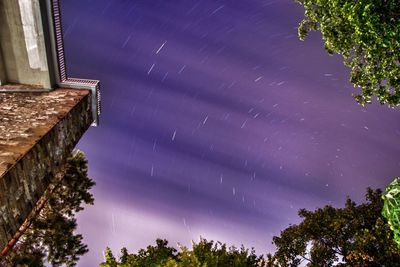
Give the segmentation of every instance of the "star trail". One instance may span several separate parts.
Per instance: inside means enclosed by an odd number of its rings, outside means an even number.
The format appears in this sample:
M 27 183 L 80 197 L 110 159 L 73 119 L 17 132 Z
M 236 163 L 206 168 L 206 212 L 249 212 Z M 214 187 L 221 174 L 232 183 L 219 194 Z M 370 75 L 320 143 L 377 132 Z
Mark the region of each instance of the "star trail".
M 358 92 L 348 81 L 350 71 L 344 67 L 340 55 L 329 56 L 324 50 L 320 34 L 314 32 L 304 43 L 297 38 L 297 27 L 303 16 L 302 7 L 289 0 L 270 1 L 262 0 L 197 0 L 149 1 L 123 0 L 71 0 L 62 2 L 65 43 L 69 76 L 101 79 L 103 111 L 99 128 L 89 130 L 78 146 L 87 154 L 91 177 L 98 183 L 94 191 L 95 203 L 79 215 L 79 230 L 91 251 L 80 260 L 79 266 L 94 266 L 102 261 L 102 252 L 107 245 L 117 252 L 123 245 L 132 251 L 148 245 L 158 237 L 166 238 L 173 244 L 190 245 L 191 240 L 198 241 L 200 236 L 232 244 L 253 247 L 260 253 L 273 252 L 272 237 L 291 224 L 298 223 L 297 210 L 301 208 L 313 209 L 327 204 L 342 206 L 347 195 L 361 202 L 367 187 L 382 188 L 397 175 L 400 167 L 400 111 L 376 104 L 360 107 L 350 95 Z

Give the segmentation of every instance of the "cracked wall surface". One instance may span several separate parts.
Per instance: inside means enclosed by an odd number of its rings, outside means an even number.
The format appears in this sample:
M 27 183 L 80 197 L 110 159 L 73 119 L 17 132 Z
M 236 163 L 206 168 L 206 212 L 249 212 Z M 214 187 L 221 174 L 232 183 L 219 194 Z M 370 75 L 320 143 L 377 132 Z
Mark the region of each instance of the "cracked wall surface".
M 4 247 L 8 240 L 10 240 L 43 193 L 54 175 L 60 171 L 71 151 L 92 122 L 90 90 L 58 89 L 50 92 L 34 93 L 0 93 L 0 247 Z

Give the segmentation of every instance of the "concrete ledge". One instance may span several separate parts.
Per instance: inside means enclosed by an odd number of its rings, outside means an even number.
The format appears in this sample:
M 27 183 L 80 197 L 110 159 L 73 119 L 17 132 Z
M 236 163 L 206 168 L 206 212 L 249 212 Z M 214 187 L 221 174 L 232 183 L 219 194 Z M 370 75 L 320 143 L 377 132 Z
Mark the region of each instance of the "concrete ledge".
M 50 92 L 38 93 L 0 93 L 0 247 L 4 247 L 13 236 L 41 197 L 52 179 L 61 169 L 77 142 L 93 121 L 91 109 L 91 94 L 89 90 L 59 89 Z

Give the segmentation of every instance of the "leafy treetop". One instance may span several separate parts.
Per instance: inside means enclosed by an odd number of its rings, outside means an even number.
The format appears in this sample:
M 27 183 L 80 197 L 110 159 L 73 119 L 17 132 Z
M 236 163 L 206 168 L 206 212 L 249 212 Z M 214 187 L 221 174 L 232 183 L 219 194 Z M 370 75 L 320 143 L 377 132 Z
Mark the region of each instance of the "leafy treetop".
M 305 19 L 299 24 L 299 38 L 303 41 L 310 31 L 320 31 L 325 42 L 325 48 L 329 54 L 338 53 L 343 55 L 345 65 L 351 68 L 351 81 L 353 85 L 362 89 L 361 94 L 354 96 L 358 102 L 363 105 L 371 102 L 371 97 L 376 96 L 380 103 L 395 106 L 400 105 L 400 0 L 364 0 L 360 1 L 350 0 L 294 0 L 304 6 L 305 12 Z
M 358 205 L 349 198 L 347 200 L 344 208 L 335 208 L 329 205 L 314 211 L 300 210 L 298 215 L 303 219 L 301 223 L 297 225 L 293 225 L 282 231 L 280 237 L 274 237 L 273 241 L 278 248 L 274 256 L 279 265 L 277 266 L 298 266 L 305 261 L 307 267 L 350 266 L 383 266 L 400 267 L 400 250 L 393 239 L 393 234 L 389 226 L 381 215 L 383 205 L 382 194 L 381 190 L 376 190 L 368 189 L 366 196 L 366 203 Z
M 312 211 L 301 209 L 298 213 L 303 220 L 300 224 L 290 226 L 281 232 L 280 236 L 276 236 L 272 239 L 277 248 L 274 255 L 268 254 L 264 257 L 256 255 L 254 251 L 242 247 L 238 249 L 234 247 L 227 248 L 225 244 L 201 239 L 199 243 L 194 243 L 192 250 L 181 247 L 179 252 L 168 246 L 168 241 L 158 239 L 155 246 L 149 246 L 135 254 L 129 254 L 126 248 L 122 249 L 120 259 L 116 259 L 109 248 L 106 249 L 105 256 L 106 260 L 99 266 L 104 267 L 241 267 L 295 267 L 299 266 L 316 267 L 345 267 L 352 266 L 375 267 L 381 266 L 400 267 L 400 250 L 393 238 L 393 234 L 389 225 L 381 215 L 383 204 L 382 194 L 381 190 L 368 189 L 366 195 L 366 202 L 358 205 L 348 197 L 344 208 L 335 208 L 329 205 Z
M 394 233 L 394 238 L 400 249 L 400 177 L 396 177 L 385 189 L 386 195 L 385 193 L 382 197 L 384 201 L 384 207 L 383 205 L 382 215 L 387 219 L 390 226 Z
M 136 254 L 129 254 L 126 248 L 122 248 L 119 262 L 115 258 L 110 249 L 106 247 L 105 254 L 105 262 L 101 263 L 99 267 L 187 267 L 257 267 L 264 266 L 265 261 L 262 256 L 257 256 L 254 250 L 245 249 L 243 246 L 239 249 L 233 246 L 228 249 L 226 245 L 219 242 L 208 241 L 202 238 L 199 243 L 193 243 L 193 249 L 191 250 L 182 246 L 179 252 L 175 249 L 169 246 L 166 240 L 156 239 L 156 246 L 148 246 L 147 249 L 142 249 Z

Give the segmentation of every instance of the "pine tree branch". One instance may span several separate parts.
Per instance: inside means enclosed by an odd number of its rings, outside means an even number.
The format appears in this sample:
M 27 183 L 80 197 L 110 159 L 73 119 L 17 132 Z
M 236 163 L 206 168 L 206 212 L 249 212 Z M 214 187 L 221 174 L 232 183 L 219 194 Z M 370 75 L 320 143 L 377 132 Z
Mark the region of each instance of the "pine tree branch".
M 41 198 L 37 202 L 34 208 L 25 220 L 14 236 L 3 249 L 0 253 L 0 259 L 6 255 L 15 245 L 21 237 L 31 225 L 40 214 L 40 213 L 49 199 L 50 199 L 52 194 L 61 183 L 66 171 L 65 165 L 60 172 L 55 175 L 53 184 L 50 184 Z

